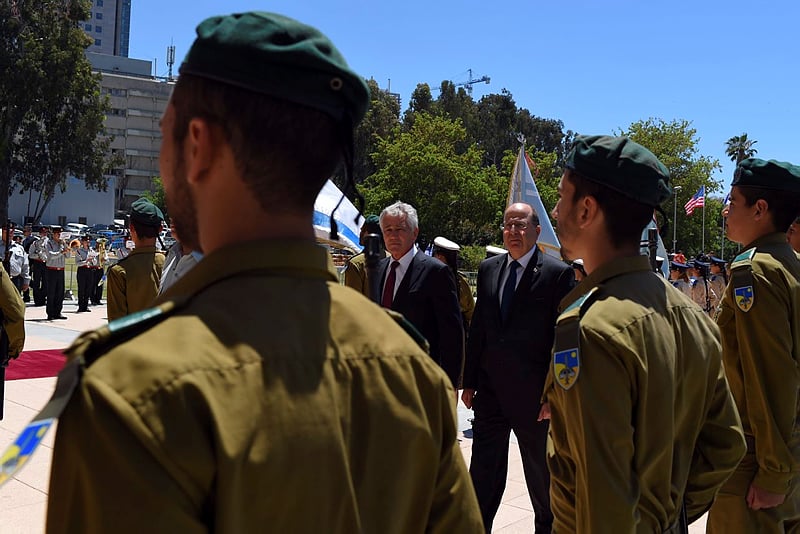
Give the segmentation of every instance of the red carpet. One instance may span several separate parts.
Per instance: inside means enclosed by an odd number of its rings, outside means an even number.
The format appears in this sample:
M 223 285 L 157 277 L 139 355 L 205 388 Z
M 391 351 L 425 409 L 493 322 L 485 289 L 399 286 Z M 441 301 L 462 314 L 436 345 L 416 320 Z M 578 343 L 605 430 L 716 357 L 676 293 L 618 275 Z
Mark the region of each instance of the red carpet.
M 50 350 L 39 350 L 23 351 L 17 359 L 11 360 L 6 370 L 6 380 L 28 379 L 35 378 L 51 377 L 56 376 L 61 369 L 65 365 L 66 358 L 60 349 L 52 349 Z

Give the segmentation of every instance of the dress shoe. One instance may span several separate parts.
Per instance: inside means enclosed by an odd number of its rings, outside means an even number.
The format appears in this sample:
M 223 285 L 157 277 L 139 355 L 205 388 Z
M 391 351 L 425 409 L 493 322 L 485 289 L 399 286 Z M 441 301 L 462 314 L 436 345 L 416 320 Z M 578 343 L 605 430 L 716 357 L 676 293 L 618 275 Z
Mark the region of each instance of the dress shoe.
M 54 319 L 63 320 L 69 319 L 65 316 L 61 315 L 60 316 L 54 317 Z

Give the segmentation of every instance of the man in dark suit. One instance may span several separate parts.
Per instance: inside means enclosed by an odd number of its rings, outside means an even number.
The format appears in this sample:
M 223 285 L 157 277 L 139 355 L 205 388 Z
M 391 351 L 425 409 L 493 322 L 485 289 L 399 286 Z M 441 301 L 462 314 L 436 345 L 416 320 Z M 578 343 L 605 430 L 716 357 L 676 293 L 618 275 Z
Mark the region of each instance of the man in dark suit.
M 451 379 L 454 389 L 458 389 L 460 376 L 463 368 L 464 338 L 460 308 L 453 276 L 445 264 L 419 250 L 415 244 L 418 234 L 418 219 L 416 210 L 409 204 L 396 202 L 383 210 L 380 216 L 380 224 L 386 248 L 390 255 L 379 263 L 379 271 L 378 303 L 400 313 L 426 338 L 430 345 L 430 355 L 438 363 Z
M 574 285 L 574 273 L 568 265 L 544 254 L 536 245 L 540 229 L 538 216 L 530 204 L 516 203 L 507 208 L 504 215 L 503 240 L 508 253 L 484 260 L 479 267 L 477 283 L 477 302 L 468 336 L 462 398 L 465 405 L 474 410 L 472 455 L 470 469 L 487 533 L 491 531 L 492 523 L 501 501 L 506 484 L 510 431 L 514 429 L 519 445 L 527 486 L 534 510 L 535 532 L 550 533 L 553 519 L 549 501 L 549 476 L 545 455 L 548 421 L 537 421 L 541 407 L 540 401 L 550 362 L 558 304 Z

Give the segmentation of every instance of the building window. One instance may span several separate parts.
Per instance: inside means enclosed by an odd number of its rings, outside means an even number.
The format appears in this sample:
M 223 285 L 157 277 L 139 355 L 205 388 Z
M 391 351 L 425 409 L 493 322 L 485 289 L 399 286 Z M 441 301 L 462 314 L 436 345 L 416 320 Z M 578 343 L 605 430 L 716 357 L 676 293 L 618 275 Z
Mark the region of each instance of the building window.
M 85 24 L 85 31 L 92 31 L 92 25 L 90 24 Z
M 126 110 L 124 109 L 117 108 L 113 108 L 109 110 L 109 115 L 120 116 L 126 116 Z
M 98 20 L 102 20 L 103 16 L 103 14 L 99 12 L 95 13 L 95 18 Z
M 95 32 L 98 33 L 102 33 L 102 27 L 98 25 L 99 26 L 95 26 Z
M 103 7 L 103 0 L 96 0 L 96 6 L 99 7 Z
M 95 46 L 101 46 L 101 39 L 95 39 L 95 43 L 94 41 Z

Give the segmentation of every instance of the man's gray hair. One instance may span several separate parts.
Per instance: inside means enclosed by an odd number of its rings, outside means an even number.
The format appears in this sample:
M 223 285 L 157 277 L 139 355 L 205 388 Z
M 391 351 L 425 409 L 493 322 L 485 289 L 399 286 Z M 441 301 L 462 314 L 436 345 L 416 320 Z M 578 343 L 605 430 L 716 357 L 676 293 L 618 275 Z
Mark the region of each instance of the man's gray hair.
M 388 206 L 381 212 L 379 220 L 382 228 L 383 226 L 383 220 L 386 215 L 396 217 L 405 215 L 410 229 L 412 232 L 418 229 L 418 217 L 416 209 L 409 204 L 398 201 Z

